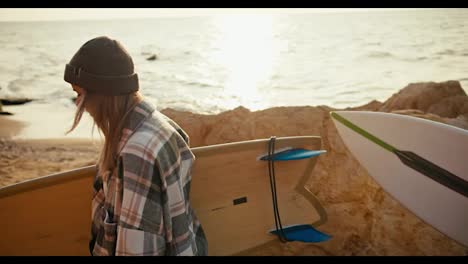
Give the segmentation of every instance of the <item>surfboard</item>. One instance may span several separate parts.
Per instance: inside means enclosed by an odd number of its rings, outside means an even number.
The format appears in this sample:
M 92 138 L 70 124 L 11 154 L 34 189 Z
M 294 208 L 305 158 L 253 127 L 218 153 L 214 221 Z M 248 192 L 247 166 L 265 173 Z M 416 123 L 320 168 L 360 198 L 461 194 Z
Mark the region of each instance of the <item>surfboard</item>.
M 232 255 L 254 247 L 258 247 L 278 238 L 271 230 L 276 230 L 269 173 L 269 159 L 275 159 L 275 168 L 277 203 L 283 227 L 297 230 L 298 225 L 308 225 L 316 227 L 326 222 L 327 218 L 326 211 L 306 185 L 312 175 L 318 156 L 326 151 L 321 149 L 321 138 L 314 136 L 299 136 L 295 137 L 277 137 L 275 143 L 275 156 L 268 155 L 269 138 L 191 148 L 196 158 L 192 171 L 191 196 L 191 203 L 204 229 L 208 242 L 208 255 Z M 95 165 L 70 171 L 50 175 L 8 186 L 0 189 L 0 225 L 4 227 L 0 241 L 0 255 L 89 255 L 88 244 L 90 237 L 92 186 L 96 171 Z
M 363 111 L 338 111 L 331 112 L 331 116 L 340 136 L 347 147 L 353 155 L 385 191 L 425 222 L 454 240 L 464 245 L 468 246 L 468 152 L 468 131 L 463 129 L 429 120 L 400 114 Z

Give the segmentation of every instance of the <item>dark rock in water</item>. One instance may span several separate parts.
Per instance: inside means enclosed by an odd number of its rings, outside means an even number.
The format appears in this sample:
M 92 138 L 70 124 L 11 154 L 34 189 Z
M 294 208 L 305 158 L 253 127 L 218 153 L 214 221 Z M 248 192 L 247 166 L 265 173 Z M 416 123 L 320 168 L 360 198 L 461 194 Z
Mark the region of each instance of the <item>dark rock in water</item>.
M 31 102 L 34 99 L 22 98 L 19 98 L 15 99 L 0 99 L 1 104 L 6 105 L 19 105 Z
M 154 54 L 149 57 L 147 57 L 147 60 L 150 61 L 157 60 L 158 58 L 156 54 Z
M 0 111 L 0 115 L 13 115 L 13 113 L 8 112 L 4 111 Z

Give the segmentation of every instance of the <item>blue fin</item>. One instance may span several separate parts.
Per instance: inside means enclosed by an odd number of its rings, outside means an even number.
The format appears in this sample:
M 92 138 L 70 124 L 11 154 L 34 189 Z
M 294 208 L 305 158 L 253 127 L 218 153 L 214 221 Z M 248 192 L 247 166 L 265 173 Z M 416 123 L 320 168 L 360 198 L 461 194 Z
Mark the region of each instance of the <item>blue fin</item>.
M 292 149 L 288 150 L 276 153 L 273 156 L 273 160 L 278 161 L 296 160 L 314 157 L 326 152 L 326 150 L 316 150 L 296 149 Z M 265 156 L 260 159 L 262 160 L 270 160 L 269 156 L 265 154 Z
M 320 232 L 310 225 L 293 225 L 295 226 L 283 227 L 283 231 L 285 236 L 288 241 L 296 241 L 310 243 L 323 242 L 328 240 L 332 237 L 330 235 Z M 276 235 L 281 231 L 277 231 L 274 229 L 269 232 Z

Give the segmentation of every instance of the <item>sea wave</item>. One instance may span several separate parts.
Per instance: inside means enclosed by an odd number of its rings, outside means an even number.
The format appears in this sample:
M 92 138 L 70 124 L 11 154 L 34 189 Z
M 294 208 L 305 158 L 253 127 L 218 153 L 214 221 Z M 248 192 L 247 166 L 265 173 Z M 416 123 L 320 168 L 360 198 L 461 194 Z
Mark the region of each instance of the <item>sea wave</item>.
M 401 58 L 401 60 L 411 62 L 416 62 L 423 61 L 431 59 L 431 58 L 424 56 L 421 56 L 417 57 L 409 57 Z M 441 57 L 432 57 L 432 59 L 436 59 Z
M 451 49 L 447 49 L 434 53 L 437 55 L 456 55 L 457 52 Z
M 385 58 L 394 57 L 394 55 L 392 53 L 384 51 L 372 51 L 368 53 L 367 54 L 366 56 L 370 58 Z

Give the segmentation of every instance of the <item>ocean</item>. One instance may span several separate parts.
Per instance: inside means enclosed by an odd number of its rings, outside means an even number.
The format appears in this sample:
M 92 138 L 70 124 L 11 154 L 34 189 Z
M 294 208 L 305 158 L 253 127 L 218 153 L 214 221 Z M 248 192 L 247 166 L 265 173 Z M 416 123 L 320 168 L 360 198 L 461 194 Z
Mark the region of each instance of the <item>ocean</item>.
M 71 100 L 75 95 L 69 84 L 63 81 L 64 67 L 81 45 L 91 38 L 104 35 L 117 39 L 126 47 L 133 58 L 140 81 L 140 92 L 160 109 L 170 108 L 204 114 L 213 114 L 243 106 L 253 111 L 278 106 L 310 106 L 325 105 L 336 108 L 342 108 L 362 105 L 374 100 L 384 101 L 410 83 L 419 82 L 459 80 L 466 91 L 468 83 L 468 9 L 453 9 L 431 10 L 399 10 L 295 14 L 227 15 L 84 21 L 0 22 L 0 97 L 25 97 L 36 99 L 27 106 L 9 107 L 17 112 L 20 119 L 35 120 L 38 112 L 54 109 L 73 114 L 75 107 Z M 157 60 L 146 60 L 153 54 L 157 55 Z

